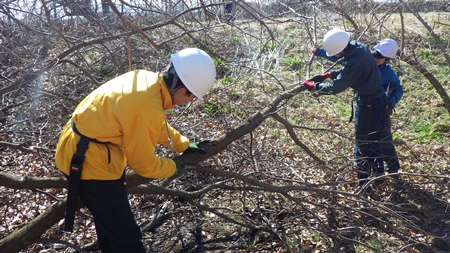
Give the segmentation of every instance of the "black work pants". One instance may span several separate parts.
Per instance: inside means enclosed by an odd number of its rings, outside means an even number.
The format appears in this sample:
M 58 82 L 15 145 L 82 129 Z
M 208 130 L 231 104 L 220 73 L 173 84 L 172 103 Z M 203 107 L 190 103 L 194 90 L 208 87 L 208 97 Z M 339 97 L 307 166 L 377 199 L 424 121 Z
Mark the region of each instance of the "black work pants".
M 121 179 L 109 181 L 95 180 L 80 180 L 79 196 L 93 216 L 98 239 L 102 253 L 116 252 L 139 253 L 145 253 L 146 251 L 141 240 L 142 234 L 140 229 L 135 220 L 128 201 L 125 185 L 124 186 L 125 179 L 124 175 Z

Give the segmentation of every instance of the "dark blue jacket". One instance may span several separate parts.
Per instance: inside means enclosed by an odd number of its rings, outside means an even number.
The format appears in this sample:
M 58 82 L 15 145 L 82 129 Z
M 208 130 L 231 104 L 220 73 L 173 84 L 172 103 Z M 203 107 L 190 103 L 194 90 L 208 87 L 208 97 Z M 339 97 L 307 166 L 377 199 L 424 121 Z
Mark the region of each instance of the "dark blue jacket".
M 386 64 L 381 64 L 378 68 L 380 72 L 382 81 L 382 85 L 385 90 L 388 97 L 389 105 L 391 106 L 397 104 L 401 98 L 403 94 L 403 88 L 400 83 L 397 73 L 392 69 L 390 65 Z M 335 62 L 339 59 L 327 56 L 325 50 L 319 47 L 316 51 L 315 55 L 329 60 Z M 344 66 L 343 59 L 339 63 Z
M 401 98 L 403 94 L 403 88 L 400 83 L 397 73 L 393 70 L 389 64 L 383 64 L 377 67 L 379 68 L 381 74 L 383 87 L 386 91 L 387 97 L 388 95 L 389 106 L 392 106 L 398 103 Z
M 381 76 L 371 52 L 362 44 L 354 40 L 349 43 L 346 54 L 342 60 L 343 69 L 330 71 L 332 81 L 324 83 L 316 83 L 315 90 L 322 94 L 336 94 L 342 92 L 350 87 L 356 91 L 359 97 L 358 100 L 370 97 L 381 97 L 385 92 L 382 86 Z

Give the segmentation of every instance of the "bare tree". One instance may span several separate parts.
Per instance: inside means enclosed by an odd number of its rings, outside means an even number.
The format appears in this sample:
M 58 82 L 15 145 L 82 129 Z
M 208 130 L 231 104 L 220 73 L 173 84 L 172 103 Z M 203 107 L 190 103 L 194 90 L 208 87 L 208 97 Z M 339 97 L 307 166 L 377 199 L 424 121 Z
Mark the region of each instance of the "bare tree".
M 313 98 L 301 84 L 302 79 L 331 67 L 327 62 L 312 58 L 309 53 L 311 46 L 320 44 L 323 33 L 336 26 L 344 28 L 369 47 L 385 37 L 393 37 L 403 46 L 396 66 L 409 87 L 422 87 L 424 80 L 429 80 L 449 111 L 450 105 L 445 87 L 449 76 L 439 69 L 449 65 L 446 22 L 423 19 L 419 4 L 363 1 L 231 1 L 235 6 L 235 21 L 227 22 L 222 10 L 223 1 L 116 1 L 112 0 L 88 1 L 28 1 L 0 2 L 0 49 L 0 93 L 2 97 L 0 111 L 1 199 L 3 203 L 0 248 L 6 252 L 17 252 L 27 248 L 31 251 L 71 247 L 79 251 L 90 251 L 96 248 L 91 235 L 78 239 L 77 234 L 89 235 L 93 233 L 88 211 L 80 203 L 75 233 L 63 233 L 61 228 L 65 205 L 66 181 L 53 164 L 53 154 L 59 133 L 75 107 L 87 94 L 107 80 L 131 69 L 161 70 L 167 64 L 169 53 L 190 46 L 202 48 L 214 58 L 219 80 L 205 101 L 176 109 L 168 115 L 171 122 L 190 139 L 210 139 L 206 155 L 179 155 L 158 148 L 158 154 L 191 164 L 178 180 L 148 180 L 127 169 L 127 184 L 134 213 L 145 235 L 144 242 L 158 252 L 214 247 L 250 248 L 273 251 L 299 252 L 321 247 L 330 251 L 355 251 L 358 246 L 376 251 L 381 247 L 373 242 L 374 238 L 396 238 L 388 247 L 397 251 L 404 249 L 434 250 L 444 248 L 449 239 L 445 234 L 450 228 L 441 222 L 439 232 L 434 229 L 439 216 L 448 221 L 445 200 L 449 158 L 445 142 L 439 147 L 419 149 L 420 145 L 403 139 L 400 150 L 408 164 L 408 171 L 401 174 L 406 180 L 403 186 L 389 185 L 377 200 L 367 198 L 354 191 L 356 181 L 352 158 L 353 126 L 345 123 L 351 103 L 351 94 L 342 94 L 339 102 L 330 97 Z M 412 124 L 414 111 L 424 110 L 418 98 L 417 106 L 399 113 L 404 127 Z M 411 14 L 425 30 L 412 31 L 404 21 Z M 430 53 L 442 62 L 439 68 L 430 60 L 421 56 Z M 430 167 L 440 167 L 439 171 L 425 171 Z M 191 124 L 185 123 L 179 118 L 186 118 Z

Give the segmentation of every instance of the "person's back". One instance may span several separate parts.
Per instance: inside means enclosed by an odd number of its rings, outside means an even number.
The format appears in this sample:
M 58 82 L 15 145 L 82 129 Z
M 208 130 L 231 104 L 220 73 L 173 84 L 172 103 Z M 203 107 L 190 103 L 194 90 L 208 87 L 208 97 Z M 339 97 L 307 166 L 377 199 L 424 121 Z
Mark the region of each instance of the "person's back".
M 73 138 L 74 134 L 72 130 L 73 126 L 83 135 L 104 143 L 109 143 L 107 145 L 92 143 L 86 153 L 86 157 L 82 179 L 89 180 L 116 180 L 122 176 L 126 163 L 142 176 L 153 178 L 169 177 L 174 171 L 166 168 L 171 168 L 171 159 L 165 158 L 158 158 L 153 155 L 156 141 L 168 146 L 167 136 L 160 138 L 156 138 L 161 131 L 166 131 L 165 118 L 165 111 L 173 108 L 169 92 L 161 76 L 155 73 L 144 70 L 137 70 L 126 73 L 111 80 L 99 87 L 86 97 L 73 112 L 71 120 L 66 124 L 61 137 L 65 145 L 58 145 L 55 160 L 57 167 L 67 175 L 69 175 L 70 159 L 75 151 L 78 138 Z M 175 145 L 173 149 L 181 152 L 186 149 L 189 141 L 170 126 L 169 131 Z M 105 167 L 105 159 L 107 155 L 109 161 Z
M 231 13 L 233 7 L 232 3 L 229 3 L 225 4 L 225 10 L 228 12 L 226 13 Z
M 381 85 L 381 76 L 379 71 L 372 56 L 370 51 L 363 45 L 354 40 L 350 42 L 348 52 L 345 56 L 346 60 L 346 63 L 342 72 L 340 72 L 341 76 L 348 75 L 344 77 L 347 78 L 339 81 L 346 81 L 351 80 L 350 86 L 361 96 L 381 96 L 383 92 Z

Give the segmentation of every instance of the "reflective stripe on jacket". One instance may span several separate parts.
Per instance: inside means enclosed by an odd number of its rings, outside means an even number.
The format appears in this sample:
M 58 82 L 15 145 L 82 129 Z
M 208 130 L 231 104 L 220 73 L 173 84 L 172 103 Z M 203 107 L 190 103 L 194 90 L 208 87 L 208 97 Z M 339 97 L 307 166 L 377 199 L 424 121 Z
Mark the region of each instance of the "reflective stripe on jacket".
M 87 151 L 81 179 L 86 180 L 118 180 L 122 175 L 126 164 L 138 174 L 144 177 L 153 178 L 165 178 L 174 175 L 176 166 L 173 160 L 166 158 L 159 158 L 154 154 L 157 142 L 176 152 L 183 152 L 189 146 L 189 140 L 168 124 L 168 130 L 173 141 L 173 148 L 170 147 L 166 125 L 166 116 L 164 111 L 173 108 L 171 97 L 162 76 L 145 70 L 137 70 L 126 73 L 111 80 L 100 86 L 85 98 L 76 108 L 72 115 L 72 119 L 80 133 L 101 142 L 110 142 L 110 144 L 100 144 L 91 142 Z M 56 165 L 64 174 L 69 175 L 70 161 L 80 137 L 72 131 L 69 120 L 63 130 L 58 143 L 55 156 Z

